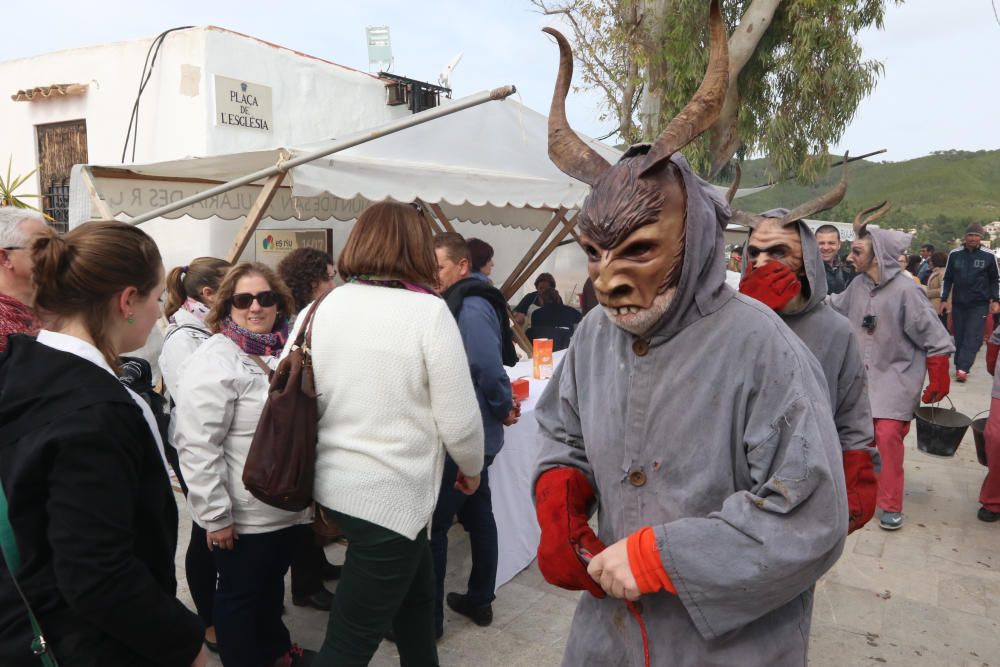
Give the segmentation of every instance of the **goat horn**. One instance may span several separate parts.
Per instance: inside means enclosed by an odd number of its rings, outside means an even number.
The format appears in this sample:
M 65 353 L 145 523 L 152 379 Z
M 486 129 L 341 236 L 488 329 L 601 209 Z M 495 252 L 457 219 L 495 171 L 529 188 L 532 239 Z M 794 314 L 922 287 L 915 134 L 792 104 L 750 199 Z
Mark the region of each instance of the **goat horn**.
M 689 102 L 670 122 L 650 148 L 641 175 L 648 173 L 696 138 L 715 123 L 721 112 L 729 83 L 729 60 L 726 28 L 722 18 L 719 0 L 712 0 L 709 15 L 710 58 L 706 74 L 699 88 Z
M 832 208 L 841 202 L 846 193 L 848 185 L 847 176 L 848 153 L 845 153 L 843 160 L 843 174 L 841 180 L 832 190 L 798 206 L 781 218 L 780 222 L 781 226 L 789 225 L 799 220 L 807 218 L 819 212 Z
M 856 239 L 864 235 L 868 224 L 883 217 L 891 208 L 891 202 L 884 201 L 879 204 L 863 210 L 855 216 L 853 223 Z
M 591 186 L 610 166 L 609 162 L 583 141 L 569 126 L 565 110 L 565 102 L 571 83 L 573 67 L 573 59 L 572 50 L 566 38 L 558 31 L 549 27 L 541 29 L 555 38 L 560 50 L 559 68 L 548 119 L 548 154 L 552 162 L 562 171 L 568 175 Z
M 738 191 L 741 179 L 741 169 L 739 161 L 735 166 L 735 172 L 734 179 L 726 194 L 726 202 L 731 205 Z
M 737 209 L 731 211 L 730 223 L 745 226 L 751 229 L 755 229 L 765 218 L 761 216 Z

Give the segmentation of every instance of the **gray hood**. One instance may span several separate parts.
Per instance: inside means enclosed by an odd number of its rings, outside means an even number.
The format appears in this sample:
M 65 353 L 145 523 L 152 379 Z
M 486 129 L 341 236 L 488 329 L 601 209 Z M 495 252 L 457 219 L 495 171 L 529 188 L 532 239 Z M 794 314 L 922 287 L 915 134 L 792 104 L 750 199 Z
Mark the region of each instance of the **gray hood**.
M 904 253 L 910 246 L 912 238 L 910 234 L 893 230 L 873 229 L 868 227 L 867 233 L 872 239 L 874 256 L 878 262 L 880 271 L 880 282 L 874 289 L 878 290 L 884 287 L 894 277 L 901 272 L 897 259 L 899 255 Z
M 736 294 L 725 284 L 724 237 L 723 231 L 731 215 L 728 205 L 713 187 L 694 173 L 684 157 L 678 153 L 670 158 L 682 175 L 686 196 L 684 259 L 675 298 L 659 323 L 649 336 L 652 345 L 660 344 L 693 322 L 717 310 Z

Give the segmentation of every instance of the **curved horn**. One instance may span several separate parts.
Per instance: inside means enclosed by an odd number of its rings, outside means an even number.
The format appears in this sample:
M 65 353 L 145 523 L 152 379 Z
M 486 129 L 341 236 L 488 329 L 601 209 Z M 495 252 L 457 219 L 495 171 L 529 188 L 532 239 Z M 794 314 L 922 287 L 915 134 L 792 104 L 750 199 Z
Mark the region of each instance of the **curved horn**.
M 640 175 L 644 175 L 672 156 L 676 152 L 688 144 L 716 122 L 722 109 L 729 83 L 729 67 L 728 38 L 722 17 L 719 0 L 712 0 L 709 16 L 710 57 L 705 77 L 697 91 L 688 103 L 670 122 L 653 144 L 647 155 L 645 165 Z
M 755 229 L 765 218 L 761 216 L 737 209 L 733 209 L 728 223 L 745 226 L 751 229 Z
M 857 214 L 853 222 L 853 226 L 856 238 L 864 235 L 868 224 L 883 217 L 891 208 L 891 202 L 884 201 L 879 204 L 863 210 Z
M 735 173 L 733 182 L 725 195 L 727 203 L 731 204 L 734 199 L 738 191 L 741 179 L 741 169 L 740 164 L 738 161 L 735 166 Z
M 573 65 L 573 57 L 571 48 L 565 37 L 558 31 L 549 27 L 541 29 L 555 38 L 559 46 L 560 54 L 559 69 L 548 119 L 548 132 L 549 136 L 548 153 L 551 160 L 562 172 L 591 186 L 610 167 L 609 163 L 592 148 L 585 143 L 569 126 L 565 111 L 565 101 L 571 84 Z
M 843 160 L 843 174 L 839 183 L 830 191 L 798 206 L 781 218 L 780 223 L 783 227 L 822 211 L 832 208 L 841 202 L 846 193 L 848 185 L 847 176 L 848 153 L 845 153 Z

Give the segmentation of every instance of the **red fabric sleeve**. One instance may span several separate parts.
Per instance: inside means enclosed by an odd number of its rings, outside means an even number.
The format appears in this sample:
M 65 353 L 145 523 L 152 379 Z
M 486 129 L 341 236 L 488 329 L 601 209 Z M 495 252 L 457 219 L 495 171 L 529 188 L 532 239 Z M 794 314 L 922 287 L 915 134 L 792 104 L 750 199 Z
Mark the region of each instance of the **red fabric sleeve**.
M 629 564 L 639 589 L 643 594 L 656 592 L 663 590 L 676 595 L 676 590 L 668 574 L 663 567 L 653 528 L 647 526 L 629 535 L 627 545 Z

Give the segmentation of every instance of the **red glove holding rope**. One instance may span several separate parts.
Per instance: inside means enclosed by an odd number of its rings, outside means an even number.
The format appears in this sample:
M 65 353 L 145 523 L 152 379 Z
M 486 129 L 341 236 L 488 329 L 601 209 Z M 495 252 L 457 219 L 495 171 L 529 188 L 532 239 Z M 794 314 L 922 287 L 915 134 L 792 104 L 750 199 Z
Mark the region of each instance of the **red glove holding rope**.
M 947 396 L 950 390 L 949 363 L 948 355 L 941 355 L 940 356 L 928 357 L 926 361 L 926 366 L 929 377 L 929 383 L 922 396 L 923 403 L 935 403 L 941 400 Z
M 536 482 L 535 491 L 536 514 L 541 530 L 541 536 L 538 551 L 538 564 L 545 580 L 554 585 L 569 590 L 586 590 L 598 598 L 604 598 L 605 594 L 600 585 L 591 578 L 581 557 L 581 549 L 592 557 L 605 549 L 605 545 L 600 541 L 589 526 L 587 507 L 596 497 L 593 488 L 580 470 L 572 467 L 558 467 L 543 473 Z
M 772 261 L 759 268 L 755 269 L 748 268 L 748 272 L 740 283 L 740 292 L 759 301 L 776 311 L 783 309 L 801 290 L 801 283 L 790 269 L 780 262 Z
M 866 450 L 851 450 L 843 452 L 843 462 L 849 511 L 849 534 L 862 527 L 871 519 L 875 512 L 877 491 L 877 483 L 873 464 L 870 452 Z

